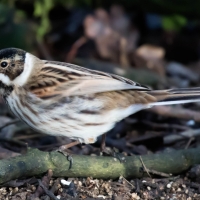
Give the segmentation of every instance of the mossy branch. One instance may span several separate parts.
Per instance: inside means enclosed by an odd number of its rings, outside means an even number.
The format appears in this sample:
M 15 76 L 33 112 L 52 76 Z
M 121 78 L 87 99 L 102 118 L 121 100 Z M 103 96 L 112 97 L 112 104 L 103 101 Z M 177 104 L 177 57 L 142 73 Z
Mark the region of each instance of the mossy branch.
M 91 176 L 95 178 L 100 178 L 107 179 L 111 178 L 113 179 L 117 178 L 121 175 L 126 178 L 147 176 L 147 174 L 141 171 L 142 166 L 141 158 L 146 168 L 160 172 L 171 174 L 177 174 L 189 169 L 192 165 L 196 164 L 200 164 L 200 148 L 195 148 L 197 149 L 179 150 L 160 154 L 156 154 L 140 156 L 129 156 L 125 158 L 127 162 L 121 163 L 115 158 L 111 157 L 99 156 L 95 156 L 73 155 L 73 164 L 71 169 L 69 169 L 70 163 L 67 159 L 62 153 L 56 152 L 43 152 L 36 149 L 28 149 L 28 152 L 24 155 L 23 155 L 8 159 L 0 160 L 0 184 L 14 179 L 25 177 L 27 177 L 44 174 L 48 169 L 52 169 L 54 177 L 86 177 Z

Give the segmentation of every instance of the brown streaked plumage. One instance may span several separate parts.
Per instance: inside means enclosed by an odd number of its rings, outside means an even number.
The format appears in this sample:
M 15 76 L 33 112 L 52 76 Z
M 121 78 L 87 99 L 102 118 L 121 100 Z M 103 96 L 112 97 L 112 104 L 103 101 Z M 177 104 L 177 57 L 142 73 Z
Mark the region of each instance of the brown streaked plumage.
M 44 61 L 22 50 L 13 48 L 0 50 L 0 93 L 4 98 L 6 102 L 15 115 L 28 124 L 37 131 L 53 135 L 61 135 L 86 143 L 91 143 L 95 142 L 97 137 L 105 133 L 113 127 L 116 122 L 140 110 L 148 108 L 157 105 L 164 105 L 180 103 L 184 103 L 200 101 L 200 88 L 162 90 L 152 90 L 133 81 L 119 76 L 98 71 L 91 70 L 71 64 L 51 61 Z

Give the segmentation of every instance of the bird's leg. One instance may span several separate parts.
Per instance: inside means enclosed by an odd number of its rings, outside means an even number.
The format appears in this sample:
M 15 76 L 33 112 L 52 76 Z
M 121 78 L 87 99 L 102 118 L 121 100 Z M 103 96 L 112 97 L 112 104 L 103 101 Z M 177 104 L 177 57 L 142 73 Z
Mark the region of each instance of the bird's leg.
M 115 148 L 113 148 L 109 151 L 110 150 L 106 149 L 106 134 L 103 134 L 102 137 L 100 149 L 100 154 L 102 157 L 103 153 L 107 153 L 106 154 L 118 159 L 121 163 L 125 162 L 124 157 L 121 157 L 121 155 L 118 155 L 120 154 L 116 152 Z
M 71 155 L 68 153 L 67 154 L 67 149 L 76 145 L 80 144 L 80 143 L 77 139 L 77 141 L 72 142 L 68 144 L 60 146 L 58 150 L 57 151 L 61 153 L 67 157 L 67 159 L 70 163 L 69 169 L 71 169 L 73 163 L 73 159 Z
M 101 153 L 105 151 L 106 145 L 106 134 L 103 134 L 102 137 L 101 142 L 100 151 Z
M 59 150 L 64 151 L 65 151 L 70 148 L 79 144 L 81 143 L 77 140 L 77 141 L 72 142 L 68 144 L 60 146 L 59 149 Z
M 111 156 L 115 157 L 115 155 L 112 150 L 110 152 L 106 147 L 106 133 L 102 135 L 101 143 L 100 148 L 100 154 L 102 157 L 103 153 L 104 153 Z
M 102 135 L 101 143 L 100 148 L 100 155 L 104 155 L 102 154 L 104 153 L 108 155 L 112 155 L 111 156 L 115 157 L 115 153 L 113 153 L 113 150 L 109 151 L 106 147 L 106 133 Z

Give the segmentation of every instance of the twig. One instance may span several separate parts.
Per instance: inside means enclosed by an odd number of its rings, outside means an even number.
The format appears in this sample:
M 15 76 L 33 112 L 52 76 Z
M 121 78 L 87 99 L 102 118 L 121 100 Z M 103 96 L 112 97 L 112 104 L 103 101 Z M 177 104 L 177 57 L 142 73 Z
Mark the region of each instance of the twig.
M 21 155 L 20 154 L 9 150 L 2 147 L 0 147 L 0 159 L 5 159 L 6 157 L 6 159 L 10 157 L 13 157 Z
M 45 175 L 42 179 L 42 181 L 38 179 L 39 185 L 36 190 L 34 194 L 31 195 L 31 199 L 34 198 L 40 197 L 44 192 L 51 197 L 52 197 L 52 194 L 54 199 L 54 197 L 56 198 L 50 190 L 49 192 L 47 188 L 49 185 L 50 179 L 51 179 L 53 174 L 52 170 L 49 169 L 47 175 Z
M 161 137 L 165 137 L 163 136 L 168 135 L 167 133 L 163 132 L 147 131 L 145 135 L 142 135 L 135 138 L 133 137 L 128 139 L 127 145 L 129 146 L 133 145 L 131 143 L 141 142 L 142 141 L 151 139 Z
M 136 193 L 139 193 L 140 191 L 140 186 L 139 181 L 140 180 L 136 179 Z
M 191 129 L 190 127 L 176 124 L 172 124 L 162 123 L 161 124 L 149 121 L 144 120 L 141 122 L 152 127 L 153 128 L 159 128 L 172 129 L 176 129 L 184 131 L 185 130 Z
M 66 62 L 73 62 L 74 58 L 75 58 L 79 48 L 84 44 L 86 43 L 88 39 L 84 36 L 81 37 L 76 41 L 75 42 L 72 46 L 69 52 L 66 57 Z
M 36 40 L 37 45 L 39 49 L 40 53 L 42 53 L 42 54 L 46 60 L 53 60 L 53 59 L 48 49 L 45 45 L 43 41 Z
M 61 186 L 60 185 L 60 180 L 62 179 L 56 179 L 54 182 L 53 186 L 51 187 L 50 191 L 53 193 L 57 192 L 58 190 Z
M 191 142 L 196 138 L 193 137 L 189 138 L 189 139 L 185 147 L 185 149 L 188 149 L 191 143 Z
M 154 107 L 149 109 L 149 111 L 153 112 L 166 117 L 173 117 L 183 119 L 190 120 L 192 119 L 197 122 L 200 122 L 200 112 L 194 111 L 191 110 L 178 107 L 162 106 L 156 106 Z
M 20 120 L 19 119 L 15 119 L 11 121 L 7 123 L 6 123 L 2 126 L 0 127 L 0 131 L 4 128 L 10 125 L 20 122 Z
M 149 176 L 151 177 L 150 173 L 156 175 L 158 175 L 164 177 L 170 177 L 171 175 L 166 173 L 160 172 L 152 169 L 148 169 L 144 164 L 143 160 L 142 159 L 140 155 L 141 164 L 142 162 L 143 167 Z
M 126 49 L 128 44 L 126 43 L 128 42 L 126 38 L 124 37 L 120 37 L 119 45 L 119 49 L 120 55 L 119 54 L 120 63 L 122 67 L 127 68 L 130 66 L 130 63 L 128 58 L 127 51 Z
M 8 138 L 0 137 L 0 142 L 4 142 L 11 143 L 21 146 L 26 147 L 28 146 L 27 143 L 19 141 L 15 139 Z
M 36 133 L 38 134 L 24 135 L 15 136 L 15 139 L 20 140 L 33 139 L 43 137 L 47 136 L 46 135 L 41 133 Z
M 158 178 L 154 178 L 155 183 L 156 182 L 160 182 L 161 180 L 164 181 L 174 181 L 179 178 L 180 178 L 180 175 L 176 176 L 173 176 L 161 178 L 156 179 Z
M 134 188 L 136 187 L 132 184 L 130 183 L 132 182 L 130 182 L 125 178 L 122 176 L 121 177 L 133 188 Z
M 152 169 L 148 169 L 149 173 L 153 174 L 154 175 L 158 175 L 159 176 L 168 178 L 172 176 L 173 175 L 169 174 L 157 171 Z
M 48 196 L 55 200 L 59 200 L 53 193 L 46 188 L 40 179 L 38 179 L 39 186 L 41 187 Z
M 143 166 L 143 167 L 151 179 L 151 174 L 150 176 L 149 171 L 146 167 L 141 157 L 142 156 L 139 157 L 141 162 Z
M 193 137 L 195 137 L 200 136 L 200 129 L 195 129 L 193 130 L 189 130 L 182 132 L 178 134 L 174 134 L 168 135 L 163 138 L 164 144 L 169 144 L 180 140 L 187 139 Z

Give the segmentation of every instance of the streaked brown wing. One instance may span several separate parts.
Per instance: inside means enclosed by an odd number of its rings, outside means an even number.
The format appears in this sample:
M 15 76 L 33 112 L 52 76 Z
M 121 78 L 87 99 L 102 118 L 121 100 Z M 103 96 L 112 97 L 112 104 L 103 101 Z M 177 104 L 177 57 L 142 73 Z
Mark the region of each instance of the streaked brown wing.
M 137 83 L 128 79 L 115 75 L 105 73 L 86 69 L 78 66 L 65 63 L 58 64 L 53 62 L 46 61 L 40 72 L 38 77 L 34 77 L 38 80 L 34 80 L 29 86 L 29 90 L 36 95 L 41 98 L 45 98 L 56 95 L 68 96 L 81 95 L 93 94 L 98 93 L 111 91 L 128 90 L 133 90 L 146 91 L 150 90 L 146 87 L 144 87 Z

